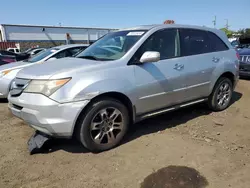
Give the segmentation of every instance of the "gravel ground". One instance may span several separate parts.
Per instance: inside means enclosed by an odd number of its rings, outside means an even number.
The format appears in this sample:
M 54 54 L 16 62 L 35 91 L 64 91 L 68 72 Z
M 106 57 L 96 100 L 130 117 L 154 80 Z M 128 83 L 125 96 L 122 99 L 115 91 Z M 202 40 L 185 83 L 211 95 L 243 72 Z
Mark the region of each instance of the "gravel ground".
M 250 81 L 241 79 L 234 94 L 232 104 L 226 111 L 215 113 L 208 110 L 205 105 L 198 105 L 147 120 L 135 125 L 131 128 L 123 144 L 112 150 L 98 154 L 89 153 L 75 141 L 59 140 L 50 143 L 44 153 L 29 155 L 27 148 L 27 141 L 34 131 L 20 120 L 12 116 L 8 111 L 6 102 L 1 101 L 0 106 L 0 188 L 6 188 L 14 187 L 31 188 L 41 187 L 94 188 L 108 187 L 112 188 L 163 187 L 176 188 L 180 187 L 191 188 L 201 188 L 205 187 L 218 188 L 231 187 L 236 188 L 249 188 L 250 182 L 250 112 L 249 108 L 250 100 Z

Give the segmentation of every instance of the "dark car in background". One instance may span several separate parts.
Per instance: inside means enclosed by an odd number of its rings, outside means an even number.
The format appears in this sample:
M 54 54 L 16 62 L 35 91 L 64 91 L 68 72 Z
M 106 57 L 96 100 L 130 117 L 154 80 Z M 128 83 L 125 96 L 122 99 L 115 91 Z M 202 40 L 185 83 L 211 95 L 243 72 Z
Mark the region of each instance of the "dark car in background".
M 28 59 L 30 56 L 30 54 L 23 53 L 19 53 L 19 54 L 13 52 L 2 50 L 0 50 L 0 55 L 3 56 L 11 56 L 15 58 L 17 60 L 15 61 L 20 61 Z
M 237 51 L 240 57 L 240 68 L 239 66 L 240 71 L 240 73 L 239 71 L 241 77 L 250 77 L 250 37 L 240 37 L 239 40 L 239 45 L 237 47 Z
M 246 48 L 240 48 L 237 50 L 240 57 L 240 72 L 239 72 L 241 77 L 250 77 L 250 47 Z
M 6 64 L 14 62 L 16 62 L 16 60 L 14 56 L 10 56 L 4 55 L 6 56 L 0 55 L 0 66 Z

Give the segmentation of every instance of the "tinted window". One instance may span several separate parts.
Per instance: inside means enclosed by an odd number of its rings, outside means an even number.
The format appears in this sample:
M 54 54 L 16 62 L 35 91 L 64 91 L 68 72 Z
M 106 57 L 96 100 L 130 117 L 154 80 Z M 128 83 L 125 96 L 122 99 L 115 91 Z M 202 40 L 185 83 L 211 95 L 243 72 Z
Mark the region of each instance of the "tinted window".
M 210 48 L 209 44 L 210 44 L 209 40 L 210 40 L 208 36 L 206 31 L 190 29 L 180 29 L 180 36 L 181 50 L 181 54 L 182 56 L 186 56 L 200 54 L 206 53 L 210 52 Z
M 208 35 L 210 39 L 211 51 L 214 52 L 219 51 L 223 51 L 228 50 L 228 48 L 224 42 L 215 34 L 210 32 L 208 32 Z
M 14 52 L 14 49 L 9 49 L 10 52 Z
M 68 50 L 71 55 L 72 56 L 78 53 L 83 50 L 83 47 L 74 47 L 76 48 L 72 48 L 68 49 Z
M 36 54 L 42 51 L 44 49 L 40 49 L 35 51 L 32 53 Z
M 51 57 L 54 57 L 58 59 L 71 56 L 67 50 L 62 50 L 64 51 L 59 52 L 53 56 Z
M 19 49 L 16 49 L 16 52 L 20 52 Z
M 160 53 L 161 60 L 165 59 L 172 58 L 179 56 L 179 44 L 178 33 L 176 29 L 167 29 L 159 31 L 158 31 L 150 36 L 138 50 L 135 55 L 132 61 L 139 61 L 144 52 L 149 51 L 156 51 Z

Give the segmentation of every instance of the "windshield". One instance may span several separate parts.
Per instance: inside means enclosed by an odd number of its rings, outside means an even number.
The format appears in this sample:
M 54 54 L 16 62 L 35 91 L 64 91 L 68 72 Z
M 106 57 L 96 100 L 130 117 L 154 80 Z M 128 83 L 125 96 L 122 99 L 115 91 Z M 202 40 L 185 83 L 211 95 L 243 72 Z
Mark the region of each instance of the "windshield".
M 34 56 L 33 56 L 27 60 L 24 61 L 26 62 L 33 63 L 41 60 L 54 53 L 60 49 L 56 48 L 52 48 L 50 49 L 49 49 L 42 51 Z
M 113 32 L 106 35 L 94 43 L 85 50 L 75 57 L 81 58 L 85 58 L 95 60 L 105 61 L 106 60 L 115 60 L 119 59 L 126 54 L 131 47 L 143 36 L 146 31 L 144 30 L 126 30 L 128 31 L 123 31 Z

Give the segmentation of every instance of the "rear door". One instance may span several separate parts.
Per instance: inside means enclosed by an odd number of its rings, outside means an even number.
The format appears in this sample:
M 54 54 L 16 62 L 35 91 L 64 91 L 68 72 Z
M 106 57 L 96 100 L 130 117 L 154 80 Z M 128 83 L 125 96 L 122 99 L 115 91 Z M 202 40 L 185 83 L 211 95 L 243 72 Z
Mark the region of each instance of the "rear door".
M 185 28 L 179 30 L 180 35 L 181 53 L 182 60 L 181 63 L 184 67 L 185 81 L 185 94 L 184 101 L 188 101 L 204 97 L 208 95 L 211 77 L 213 72 L 216 67 L 216 63 L 218 63 L 220 59 L 214 59 L 216 58 L 215 54 L 210 53 L 211 49 L 210 39 L 207 31 L 195 29 L 183 29 Z

